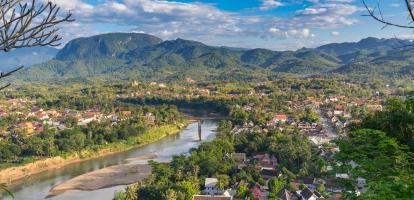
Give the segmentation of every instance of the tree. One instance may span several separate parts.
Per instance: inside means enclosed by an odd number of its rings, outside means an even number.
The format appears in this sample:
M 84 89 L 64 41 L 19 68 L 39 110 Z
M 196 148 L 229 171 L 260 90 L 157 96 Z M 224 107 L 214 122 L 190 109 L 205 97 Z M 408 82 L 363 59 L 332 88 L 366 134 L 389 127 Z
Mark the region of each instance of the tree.
M 195 194 L 196 195 L 199 191 L 199 187 L 198 183 L 196 183 L 188 181 L 184 181 L 177 184 L 177 185 L 185 195 L 185 199 L 187 200 L 191 200 Z
M 237 189 L 235 197 L 240 198 L 245 198 L 249 193 L 249 188 L 247 186 L 243 184 L 244 185 L 240 185 Z
M 171 189 L 168 189 L 166 192 L 166 199 L 169 200 L 177 200 L 177 192 Z
M 269 190 L 270 192 L 270 196 L 274 198 L 278 197 L 277 196 L 277 193 L 286 186 L 286 180 L 284 179 L 275 178 L 271 178 L 268 183 Z
M 409 17 L 408 18 L 409 23 L 405 24 L 398 23 L 396 22 L 392 22 L 388 20 L 386 20 L 382 11 L 380 4 L 377 1 L 377 5 L 373 8 L 368 4 L 366 0 L 362 0 L 365 7 L 368 12 L 367 16 L 371 17 L 375 20 L 383 24 L 384 24 L 384 28 L 388 26 L 393 26 L 401 28 L 405 28 L 414 29 L 414 26 L 410 25 L 414 22 L 414 18 L 413 1 L 411 0 L 401 0 L 404 4 L 406 7 L 407 13 Z
M 230 180 L 229 176 L 227 175 L 218 175 L 217 177 L 218 181 L 217 186 L 219 190 L 224 191 L 229 184 Z
M 57 16 L 60 14 L 60 7 L 50 1 L 44 4 L 39 3 L 34 0 L 28 2 L 21 0 L 0 0 L 0 51 L 7 52 L 14 49 L 38 46 L 59 46 L 62 38 L 58 34 L 59 29 L 56 25 L 66 22 L 70 22 L 74 21 L 70 12 L 61 18 Z M 11 75 L 23 67 L 21 66 L 9 72 L 0 72 L 0 79 L 7 77 Z M 10 84 L 0 87 L 1 90 L 9 86 Z

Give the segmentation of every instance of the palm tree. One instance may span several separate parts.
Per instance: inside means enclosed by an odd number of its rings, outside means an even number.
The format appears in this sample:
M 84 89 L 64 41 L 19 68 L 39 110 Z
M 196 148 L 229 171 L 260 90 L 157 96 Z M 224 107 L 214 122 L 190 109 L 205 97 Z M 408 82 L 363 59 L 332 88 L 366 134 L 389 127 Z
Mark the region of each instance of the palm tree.
M 218 175 L 217 178 L 218 180 L 217 187 L 219 190 L 224 191 L 229 184 L 230 181 L 229 176 L 225 175 Z

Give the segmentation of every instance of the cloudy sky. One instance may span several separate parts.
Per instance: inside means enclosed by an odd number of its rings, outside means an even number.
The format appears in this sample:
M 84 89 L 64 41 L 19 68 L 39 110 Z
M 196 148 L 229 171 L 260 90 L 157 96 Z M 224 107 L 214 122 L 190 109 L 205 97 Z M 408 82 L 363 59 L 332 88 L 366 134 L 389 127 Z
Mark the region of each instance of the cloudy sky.
M 62 29 L 64 37 L 66 41 L 76 37 L 87 36 L 103 33 L 114 32 L 141 32 L 155 35 L 166 40 L 180 38 L 200 41 L 210 45 L 252 48 L 265 48 L 277 50 L 295 49 L 303 47 L 314 47 L 322 44 L 334 42 L 356 41 L 369 36 L 388 38 L 394 37 L 409 38 L 414 35 L 412 31 L 394 28 L 381 29 L 382 25 L 362 15 L 366 13 L 361 0 L 51 0 L 66 10 L 71 10 L 77 22 L 65 25 Z M 407 23 L 403 0 L 366 0 L 371 6 L 375 6 L 377 1 L 380 1 L 383 14 L 388 20 L 400 23 Z

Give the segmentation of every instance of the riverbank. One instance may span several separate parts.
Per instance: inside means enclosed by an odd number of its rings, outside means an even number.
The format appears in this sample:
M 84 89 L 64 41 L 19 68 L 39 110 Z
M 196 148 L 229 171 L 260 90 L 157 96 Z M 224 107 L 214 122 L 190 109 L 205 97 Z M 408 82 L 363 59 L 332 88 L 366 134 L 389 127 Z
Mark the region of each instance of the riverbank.
M 181 129 L 185 128 L 189 124 L 186 122 L 179 125 L 168 125 L 151 129 L 133 139 L 127 141 L 108 144 L 104 146 L 99 150 L 95 151 L 91 150 L 83 150 L 83 151 L 74 153 L 65 157 L 61 157 L 61 156 L 44 159 L 20 166 L 8 168 L 0 170 L 0 183 L 5 183 L 10 186 L 18 184 L 19 180 L 30 177 L 30 176 L 51 170 L 60 168 L 72 164 L 113 154 L 141 147 L 148 144 L 155 142 L 171 135 L 179 133 Z
M 151 167 L 147 164 L 123 164 L 105 168 L 81 175 L 73 179 L 67 181 L 61 184 L 54 187 L 49 193 L 47 197 L 51 197 L 59 195 L 69 190 L 91 191 L 111 187 L 121 185 L 127 185 L 141 181 L 145 179 L 152 172 Z

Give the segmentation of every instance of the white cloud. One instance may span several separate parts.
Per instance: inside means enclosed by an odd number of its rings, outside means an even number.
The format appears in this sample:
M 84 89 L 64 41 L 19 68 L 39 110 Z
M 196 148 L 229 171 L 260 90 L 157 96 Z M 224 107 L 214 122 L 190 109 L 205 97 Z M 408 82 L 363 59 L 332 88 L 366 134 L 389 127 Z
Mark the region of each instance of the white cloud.
M 269 32 L 272 33 L 277 33 L 281 31 L 277 28 L 273 27 L 269 29 Z
M 267 10 L 279 7 L 285 5 L 282 2 L 274 0 L 261 0 L 263 1 L 261 6 L 260 7 L 261 10 Z
M 269 29 L 268 32 L 274 36 L 277 36 L 287 38 L 304 38 L 315 37 L 315 35 L 311 33 L 310 29 L 306 28 L 300 29 L 292 29 L 285 31 L 281 31 L 280 29 L 273 27 Z
M 401 34 L 403 35 L 398 35 L 397 37 L 398 39 L 409 40 L 414 40 L 414 34 Z
M 331 34 L 333 36 L 339 36 L 340 34 L 340 32 L 336 31 L 332 31 Z
M 307 38 L 316 36 L 310 30 L 319 29 L 331 29 L 355 24 L 358 20 L 348 17 L 359 11 L 359 7 L 349 4 L 347 0 L 306 0 L 314 3 L 297 12 L 295 16 L 290 18 L 280 18 L 267 15 L 244 15 L 240 13 L 221 10 L 213 5 L 199 2 L 187 3 L 159 0 L 101 0 L 95 5 L 89 4 L 84 0 L 51 0 L 62 7 L 62 11 L 71 10 L 76 21 L 62 26 L 65 41 L 76 37 L 87 36 L 116 30 L 116 27 L 122 27 L 122 31 L 128 31 L 143 32 L 156 35 L 166 39 L 172 39 L 178 37 L 203 41 L 210 38 L 225 37 L 258 37 L 267 39 L 276 37 L 283 38 Z M 263 0 L 260 9 L 265 10 L 283 6 L 282 1 L 270 0 Z M 95 24 L 111 25 L 112 29 L 94 28 Z

